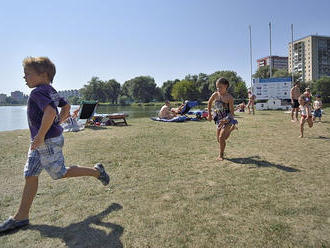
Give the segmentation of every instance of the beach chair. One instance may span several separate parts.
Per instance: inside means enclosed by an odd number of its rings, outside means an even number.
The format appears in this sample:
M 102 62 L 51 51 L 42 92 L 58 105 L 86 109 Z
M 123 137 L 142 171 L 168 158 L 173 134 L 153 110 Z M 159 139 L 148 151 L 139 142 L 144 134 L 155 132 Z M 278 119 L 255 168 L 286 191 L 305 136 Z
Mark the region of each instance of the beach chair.
M 85 125 L 89 125 L 89 124 L 93 123 L 91 120 L 94 115 L 96 111 L 96 109 L 98 105 L 98 101 L 83 101 L 80 106 L 80 109 L 78 115 L 78 120 L 76 121 L 85 120 L 86 120 Z
M 198 105 L 199 104 L 198 101 L 187 101 L 183 107 L 181 111 L 182 112 L 179 112 L 180 115 L 184 115 L 188 114 L 188 113 L 192 107 L 194 107 Z

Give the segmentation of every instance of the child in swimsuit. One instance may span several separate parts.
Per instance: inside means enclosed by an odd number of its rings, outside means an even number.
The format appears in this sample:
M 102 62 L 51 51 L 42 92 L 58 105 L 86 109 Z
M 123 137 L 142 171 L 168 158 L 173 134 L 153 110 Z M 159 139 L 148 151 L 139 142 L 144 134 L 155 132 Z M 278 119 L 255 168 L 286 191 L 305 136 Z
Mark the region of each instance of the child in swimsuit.
M 306 88 L 304 93 L 300 96 L 298 100 L 300 105 L 299 107 L 301 112 L 300 128 L 300 132 L 301 134 L 299 137 L 303 138 L 304 126 L 306 120 L 310 128 L 313 126 L 313 123 L 311 111 L 311 96 L 310 89 L 308 88 Z
M 234 119 L 234 111 L 233 98 L 227 91 L 229 86 L 229 82 L 224 78 L 219 78 L 216 82 L 217 91 L 213 93 L 208 102 L 208 120 L 212 121 L 211 108 L 214 101 L 215 110 L 214 112 L 213 119 L 217 126 L 216 136 L 219 143 L 219 155 L 217 160 L 222 161 L 224 158 L 224 152 L 226 144 L 226 141 L 229 137 L 232 131 L 236 128 L 237 120 Z

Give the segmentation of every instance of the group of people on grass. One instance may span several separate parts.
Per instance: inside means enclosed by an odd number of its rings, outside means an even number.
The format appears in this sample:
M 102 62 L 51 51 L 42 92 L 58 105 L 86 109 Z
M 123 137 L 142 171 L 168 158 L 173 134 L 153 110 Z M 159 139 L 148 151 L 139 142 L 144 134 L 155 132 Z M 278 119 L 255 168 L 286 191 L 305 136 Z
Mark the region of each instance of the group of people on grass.
M 29 217 L 30 209 L 38 188 L 38 177 L 44 168 L 53 179 L 61 179 L 65 178 L 87 176 L 94 177 L 101 181 L 103 185 L 109 185 L 110 177 L 101 163 L 97 163 L 93 168 L 77 166 L 66 167 L 64 161 L 62 150 L 64 143 L 64 139 L 62 134 L 63 130 L 60 124 L 64 122 L 70 115 L 70 106 L 67 101 L 58 94 L 51 84 L 56 72 L 55 65 L 46 57 L 28 57 L 23 60 L 24 78 L 28 87 L 33 89 L 29 96 L 27 109 L 28 121 L 31 137 L 31 142 L 26 163 L 24 168 L 25 184 L 19 208 L 13 217 L 9 217 L 7 220 L 0 224 L 0 233 L 20 228 L 29 224 Z M 234 99 L 228 91 L 229 83 L 225 78 L 219 78 L 216 82 L 216 91 L 209 97 L 207 110 L 208 114 L 207 120 L 211 121 L 214 120 L 216 127 L 216 138 L 219 144 L 219 155 L 216 160 L 223 160 L 227 140 L 230 136 L 231 132 L 236 129 L 238 122 L 234 117 Z M 312 126 L 311 111 L 311 98 L 309 88 L 301 96 L 296 88 L 292 90 L 293 107 L 298 108 L 296 99 L 300 105 L 301 115 L 301 136 L 303 136 L 303 125 L 306 120 L 310 126 Z M 185 103 L 177 108 L 170 108 L 170 102 L 166 101 L 159 114 L 160 118 L 172 118 L 181 113 Z M 247 106 L 250 112 L 254 113 L 255 96 L 249 91 L 249 102 Z M 319 112 L 319 118 L 321 117 L 319 109 L 323 106 L 318 97 L 314 104 L 314 109 Z M 238 107 L 240 111 L 245 109 L 245 102 Z M 212 108 L 214 102 L 214 111 L 212 116 Z M 57 107 L 62 108 L 59 113 Z M 78 111 L 74 114 L 77 115 Z

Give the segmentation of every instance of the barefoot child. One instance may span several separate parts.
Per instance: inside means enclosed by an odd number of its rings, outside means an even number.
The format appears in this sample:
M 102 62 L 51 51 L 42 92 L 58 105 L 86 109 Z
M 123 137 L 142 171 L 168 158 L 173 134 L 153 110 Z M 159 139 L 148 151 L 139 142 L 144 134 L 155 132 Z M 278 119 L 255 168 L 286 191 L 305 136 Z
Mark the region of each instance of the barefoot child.
M 71 177 L 90 176 L 97 178 L 106 186 L 109 182 L 109 176 L 105 171 L 103 166 L 99 163 L 92 168 L 76 166 L 68 167 L 65 166 L 62 150 L 64 140 L 60 123 L 64 121 L 69 116 L 70 106 L 57 92 L 51 85 L 56 72 L 55 65 L 46 57 L 28 57 L 23 60 L 23 64 L 26 84 L 29 88 L 34 88 L 30 94 L 27 105 L 28 122 L 31 136 L 31 144 L 28 154 L 28 158 L 24 168 L 25 184 L 19 208 L 15 215 L 9 218 L 0 225 L 0 233 L 11 230 L 20 228 L 29 224 L 29 214 L 32 203 L 38 188 L 38 176 L 44 168 L 53 179 L 59 179 Z M 62 108 L 59 114 L 57 107 Z
M 211 109 L 213 102 L 215 102 L 215 107 L 214 120 L 217 126 L 216 136 L 219 143 L 219 155 L 217 160 L 222 161 L 224 158 L 224 152 L 226 145 L 226 141 L 232 132 L 235 128 L 235 126 L 238 122 L 233 118 L 234 114 L 233 98 L 227 91 L 229 86 L 229 82 L 224 78 L 219 78 L 216 82 L 217 91 L 213 93 L 208 102 L 208 120 L 210 121 L 212 120 Z
M 303 138 L 304 126 L 306 120 L 310 128 L 313 126 L 313 123 L 311 111 L 311 96 L 310 89 L 308 88 L 306 88 L 304 93 L 300 96 L 298 100 L 299 100 L 301 114 L 300 127 L 300 131 L 301 135 L 299 137 Z
M 316 99 L 313 103 L 313 110 L 314 108 L 313 117 L 313 121 L 314 123 L 317 117 L 319 118 L 319 122 L 321 122 L 322 112 L 321 107 L 322 109 L 322 102 L 320 98 L 320 95 L 318 95 L 317 94 Z
M 247 106 L 249 115 L 251 113 L 251 109 L 249 108 L 252 108 L 252 112 L 254 116 L 255 112 L 255 105 L 254 107 L 255 103 L 256 97 L 252 92 L 252 91 L 249 90 L 248 93 L 248 98 L 249 100 Z

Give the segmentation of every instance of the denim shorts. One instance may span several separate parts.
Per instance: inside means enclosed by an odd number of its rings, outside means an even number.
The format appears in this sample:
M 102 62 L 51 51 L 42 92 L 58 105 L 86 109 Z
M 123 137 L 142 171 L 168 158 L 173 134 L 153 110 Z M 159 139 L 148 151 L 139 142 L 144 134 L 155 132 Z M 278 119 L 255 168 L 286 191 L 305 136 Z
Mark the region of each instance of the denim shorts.
M 321 109 L 318 109 L 314 110 L 314 114 L 313 112 L 314 117 L 318 117 L 321 118 L 322 117 L 322 113 Z
M 29 149 L 27 161 L 24 168 L 24 177 L 33 176 L 38 176 L 41 172 L 44 168 L 53 179 L 58 179 L 63 178 L 67 171 L 67 168 L 65 167 L 63 154 L 62 152 L 62 148 L 64 144 L 64 139 L 63 135 L 61 135 L 56 137 L 47 139 L 45 140 L 43 145 L 34 150 Z

